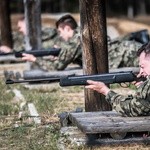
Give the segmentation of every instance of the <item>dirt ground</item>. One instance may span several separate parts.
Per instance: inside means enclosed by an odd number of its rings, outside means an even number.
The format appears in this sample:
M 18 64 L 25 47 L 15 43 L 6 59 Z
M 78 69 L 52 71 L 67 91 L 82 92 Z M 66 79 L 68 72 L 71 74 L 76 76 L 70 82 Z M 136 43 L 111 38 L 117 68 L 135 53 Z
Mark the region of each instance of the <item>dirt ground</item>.
M 107 18 L 107 25 L 111 25 L 113 26 L 119 31 L 120 35 L 126 34 L 132 32 L 144 29 L 147 29 L 150 33 L 150 16 L 138 16 L 131 20 L 124 17 L 119 17 Z M 64 14 L 42 14 L 42 26 L 51 27 L 55 27 L 55 23 L 57 19 L 63 15 Z M 20 14 L 16 14 L 11 16 L 12 24 L 12 29 L 14 30 L 18 29 L 16 27 L 17 21 L 21 16 Z M 78 23 L 80 22 L 80 14 L 72 14 L 74 18 L 75 18 Z

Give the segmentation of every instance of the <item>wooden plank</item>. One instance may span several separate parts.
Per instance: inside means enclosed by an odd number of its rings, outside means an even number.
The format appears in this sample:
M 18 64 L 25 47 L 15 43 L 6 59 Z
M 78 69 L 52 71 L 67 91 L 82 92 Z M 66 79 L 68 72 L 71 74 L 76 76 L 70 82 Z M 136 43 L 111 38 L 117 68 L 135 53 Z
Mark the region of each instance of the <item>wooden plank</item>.
M 88 140 L 86 144 L 89 145 L 95 145 L 93 146 L 98 145 L 108 145 L 106 146 L 111 145 L 116 145 L 129 144 L 133 143 L 144 144 L 150 144 L 150 137 L 145 138 L 141 137 L 132 137 L 124 139 L 120 140 L 116 140 L 111 138 L 102 139 L 92 140 Z
M 73 124 L 76 124 L 83 132 L 88 133 L 106 133 L 125 132 L 137 132 L 146 131 L 150 131 L 150 125 L 149 127 L 150 121 L 150 116 L 144 117 L 122 117 L 114 112 L 89 112 L 87 113 L 71 113 L 69 117 Z
M 147 132 L 133 133 L 128 133 L 124 139 L 115 139 L 111 138 L 109 134 L 105 134 L 95 135 L 95 136 L 93 135 L 85 134 L 78 129 L 79 128 L 72 126 L 68 126 L 70 127 L 62 127 L 60 131 L 61 135 L 66 135 L 67 140 L 71 143 L 74 143 L 78 145 L 98 146 L 106 145 L 108 146 L 114 145 L 116 146 L 121 144 L 122 145 L 134 143 L 143 144 L 149 144 L 150 142 L 150 137 L 143 137 L 143 134 L 147 134 Z
M 70 113 L 71 118 L 72 117 L 81 118 L 91 118 L 99 116 L 122 116 L 120 114 L 115 111 L 99 111 L 95 112 L 88 112 L 74 113 Z
M 37 124 L 41 124 L 41 119 L 33 103 L 29 103 L 28 106 L 29 111 L 31 116 L 35 116 L 33 118 L 35 123 Z

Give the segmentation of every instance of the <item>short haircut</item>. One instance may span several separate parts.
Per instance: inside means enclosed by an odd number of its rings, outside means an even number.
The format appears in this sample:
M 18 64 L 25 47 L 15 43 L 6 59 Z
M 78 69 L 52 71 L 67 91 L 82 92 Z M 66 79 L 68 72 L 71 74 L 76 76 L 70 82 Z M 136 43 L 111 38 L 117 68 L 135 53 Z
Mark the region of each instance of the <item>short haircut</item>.
M 146 55 L 145 56 L 149 55 L 147 56 L 150 56 L 150 42 L 149 42 L 145 44 L 140 47 L 137 52 L 137 54 L 138 58 L 141 54 L 143 51 Z
M 56 23 L 56 28 L 61 27 L 63 28 L 67 25 L 71 27 L 72 30 L 73 28 L 73 30 L 77 28 L 77 25 L 78 27 L 76 20 L 70 15 L 69 14 L 62 16 Z
M 22 16 L 19 16 L 18 21 L 24 21 L 25 20 L 25 16 L 24 15 L 20 15 Z

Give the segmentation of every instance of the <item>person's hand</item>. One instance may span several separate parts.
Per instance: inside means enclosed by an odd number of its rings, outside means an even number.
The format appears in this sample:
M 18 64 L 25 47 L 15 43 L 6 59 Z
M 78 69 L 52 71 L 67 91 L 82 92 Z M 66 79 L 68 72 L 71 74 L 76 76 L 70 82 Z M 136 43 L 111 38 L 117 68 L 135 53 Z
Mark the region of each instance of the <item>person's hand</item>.
M 137 81 L 133 81 L 132 84 L 133 84 L 138 88 L 143 82 L 144 81 L 139 81 L 141 80 Z M 137 78 L 139 78 L 143 76 L 139 73 L 137 76 Z
M 36 57 L 34 55 L 30 54 L 23 53 L 22 56 L 22 60 L 33 62 L 35 62 L 36 61 Z
M 54 61 L 58 59 L 58 57 L 56 56 L 50 55 L 48 58 L 52 61 Z
M 54 45 L 54 48 L 61 48 L 57 45 Z
M 110 90 L 103 82 L 99 82 L 90 80 L 87 80 L 87 83 L 90 85 L 85 86 L 85 88 L 94 90 L 104 95 L 107 95 Z
M 8 53 L 12 51 L 12 49 L 10 47 L 3 45 L 1 47 L 0 45 L 0 50 L 1 52 Z

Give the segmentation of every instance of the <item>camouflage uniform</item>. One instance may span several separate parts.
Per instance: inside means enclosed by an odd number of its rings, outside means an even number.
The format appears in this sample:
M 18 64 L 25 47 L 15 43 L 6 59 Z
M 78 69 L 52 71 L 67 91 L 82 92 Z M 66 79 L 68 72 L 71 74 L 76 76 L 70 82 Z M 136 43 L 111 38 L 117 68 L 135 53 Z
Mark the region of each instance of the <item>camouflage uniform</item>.
M 106 96 L 106 100 L 112 104 L 113 109 L 120 113 L 124 116 L 145 116 L 150 115 L 150 75 L 145 82 L 139 87 L 134 95 L 123 96 L 114 92 L 115 91 L 110 91 Z
M 135 40 L 130 41 L 126 39 L 121 39 L 121 38 L 114 41 L 110 41 L 112 42 L 108 43 L 108 54 L 109 66 L 110 70 L 111 68 L 128 67 L 137 67 L 138 65 L 138 60 L 136 55 L 137 51 L 142 45 L 141 43 L 134 41 Z
M 57 33 L 57 29 L 53 28 L 42 28 L 42 47 L 45 48 L 53 47 L 57 42 L 57 41 L 61 40 L 59 38 L 59 35 Z
M 53 47 L 55 43 L 55 40 L 56 42 L 58 37 L 57 30 L 54 28 L 42 28 L 41 35 L 42 35 L 41 39 L 42 37 L 41 41 L 42 39 L 42 47 L 44 48 Z M 13 50 L 18 51 L 23 50 L 25 49 L 25 45 L 24 36 L 22 33 L 14 31 L 12 34 L 13 40 Z
M 25 45 L 24 40 L 24 35 L 21 33 L 17 32 L 13 32 L 12 37 L 13 35 L 13 50 L 18 51 L 20 51 L 24 49 L 24 43 Z
M 56 43 L 57 46 L 60 47 L 61 47 L 61 51 L 59 55 L 57 60 L 51 61 L 53 60 L 45 60 L 42 58 L 37 58 L 36 62 L 35 62 L 37 66 L 39 66 L 41 69 L 49 71 L 52 70 L 63 70 L 71 63 L 76 63 L 80 65 L 81 67 L 82 63 L 82 54 L 80 38 L 78 30 L 75 30 L 74 36 L 68 41 L 58 40 Z

